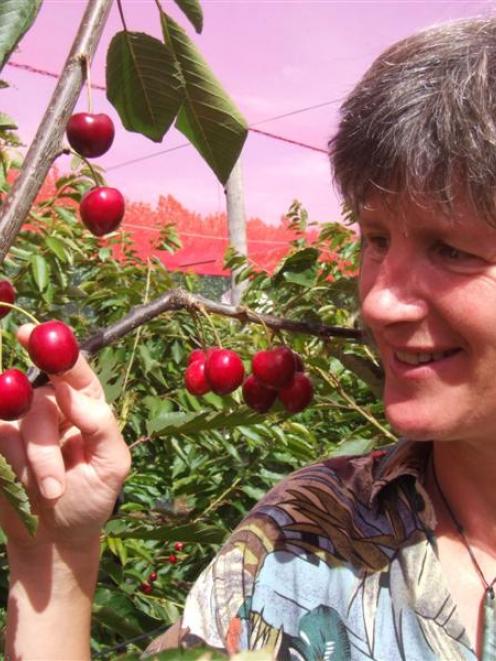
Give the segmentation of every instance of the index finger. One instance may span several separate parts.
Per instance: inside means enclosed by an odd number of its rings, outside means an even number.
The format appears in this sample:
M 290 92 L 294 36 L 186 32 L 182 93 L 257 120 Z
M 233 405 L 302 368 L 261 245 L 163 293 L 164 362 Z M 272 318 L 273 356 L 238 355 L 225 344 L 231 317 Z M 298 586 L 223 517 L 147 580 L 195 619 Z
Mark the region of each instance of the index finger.
M 104 399 L 104 393 L 100 382 L 81 351 L 74 366 L 64 373 L 55 375 L 48 375 L 51 382 L 57 391 L 57 384 L 61 383 L 65 383 L 75 390 L 80 392 L 94 399 Z M 24 324 L 17 330 L 17 339 L 24 348 L 27 349 L 30 335 L 35 327 L 34 324 Z

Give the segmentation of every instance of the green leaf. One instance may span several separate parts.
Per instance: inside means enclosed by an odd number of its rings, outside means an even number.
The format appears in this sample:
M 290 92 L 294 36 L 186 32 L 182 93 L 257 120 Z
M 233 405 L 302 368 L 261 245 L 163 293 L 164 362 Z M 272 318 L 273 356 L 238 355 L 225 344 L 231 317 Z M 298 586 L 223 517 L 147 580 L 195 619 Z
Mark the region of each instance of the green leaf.
M 40 8 L 42 0 L 3 0 L 0 3 L 0 71 L 22 37 L 32 25 Z
M 144 540 L 156 540 L 172 542 L 179 541 L 187 543 L 212 544 L 219 544 L 223 542 L 227 534 L 227 530 L 221 527 L 197 523 L 191 523 L 183 525 L 169 525 L 148 527 L 144 525 L 139 525 L 135 527 L 129 526 L 126 530 L 119 534 L 114 534 L 115 537 L 120 537 L 121 539 L 136 538 Z
M 332 452 L 332 456 L 336 456 L 359 455 L 364 454 L 370 451 L 375 447 L 376 443 L 374 439 L 366 438 L 357 438 L 355 439 L 351 439 L 341 444 Z
M 160 41 L 144 33 L 121 31 L 113 37 L 107 53 L 106 79 L 108 100 L 113 104 L 119 114 L 123 125 L 127 130 L 141 133 L 156 142 L 160 142 L 176 116 L 183 100 L 184 91 L 178 66 L 170 50 Z
M 16 122 L 8 115 L 2 112 L 0 112 L 0 130 L 15 130 L 18 128 Z
M 182 28 L 161 11 L 161 20 L 165 43 L 173 52 L 179 64 L 185 87 L 185 97 L 175 125 L 193 144 L 215 173 L 221 183 L 225 184 L 234 165 L 238 159 L 247 135 L 247 125 L 244 119 L 193 43 Z
M 312 267 L 300 273 L 286 272 L 283 275 L 285 281 L 302 287 L 309 288 L 313 287 L 316 284 L 317 274 L 315 267 Z
M 98 588 L 95 596 L 93 608 L 93 613 L 95 620 L 101 623 L 111 630 L 125 637 L 131 637 L 138 636 L 145 631 L 150 631 L 156 628 L 161 622 L 136 609 L 132 600 L 121 591 L 114 591 L 107 588 Z
M 66 262 L 71 261 L 67 254 L 65 248 L 64 243 L 55 237 L 46 237 L 45 242 L 50 251 L 54 253 L 61 261 Z
M 32 514 L 28 497 L 23 486 L 17 479 L 12 469 L 4 457 L 0 454 L 0 490 L 4 496 L 15 509 L 17 513 L 31 535 L 35 534 L 38 522 L 38 517 Z
M 224 411 L 216 412 L 208 411 L 203 411 L 199 413 L 166 412 L 147 422 L 147 433 L 151 434 L 159 432 L 162 434 L 190 434 L 217 429 L 227 429 L 237 427 L 241 425 L 259 424 L 266 422 L 265 416 L 251 411 L 246 407 L 240 407 L 233 413 Z
M 319 251 L 314 248 L 306 248 L 301 250 L 300 250 L 284 259 L 275 273 L 275 277 L 276 285 L 280 280 L 280 276 L 285 273 L 302 273 L 314 266 L 318 259 L 319 255 Z
M 190 21 L 194 27 L 197 33 L 201 33 L 203 26 L 203 13 L 200 5 L 198 0 L 175 0 L 176 3 Z
M 48 284 L 49 280 L 48 276 L 49 270 L 49 266 L 45 258 L 41 255 L 33 255 L 31 259 L 31 269 L 34 279 L 39 291 L 44 291 Z

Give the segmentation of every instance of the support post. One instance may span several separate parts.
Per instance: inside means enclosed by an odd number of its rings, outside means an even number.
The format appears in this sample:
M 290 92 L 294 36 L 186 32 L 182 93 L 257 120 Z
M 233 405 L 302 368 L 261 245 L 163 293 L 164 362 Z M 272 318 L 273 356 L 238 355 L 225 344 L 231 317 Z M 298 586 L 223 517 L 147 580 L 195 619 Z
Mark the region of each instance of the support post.
M 225 187 L 229 240 L 230 244 L 240 254 L 247 255 L 247 245 L 246 222 L 244 201 L 242 171 L 241 164 L 241 157 L 239 157 L 232 170 Z M 236 270 L 233 270 L 231 277 L 230 301 L 232 305 L 238 305 L 241 299 L 243 292 L 246 288 L 246 283 L 235 283 Z

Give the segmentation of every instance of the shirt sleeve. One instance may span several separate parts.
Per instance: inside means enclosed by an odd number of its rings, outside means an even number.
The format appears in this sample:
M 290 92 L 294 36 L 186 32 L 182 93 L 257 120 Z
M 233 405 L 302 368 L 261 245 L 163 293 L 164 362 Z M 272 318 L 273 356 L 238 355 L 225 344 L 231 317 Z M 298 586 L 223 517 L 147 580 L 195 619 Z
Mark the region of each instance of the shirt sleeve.
M 242 649 L 246 649 L 248 643 L 245 620 L 239 617 L 251 595 L 259 559 L 252 549 L 245 543 L 246 531 L 240 531 L 233 535 L 219 553 L 200 575 L 187 597 L 182 617 L 164 634 L 152 642 L 146 650 L 145 655 L 156 653 L 165 649 L 181 647 L 186 648 L 204 645 L 232 654 Z

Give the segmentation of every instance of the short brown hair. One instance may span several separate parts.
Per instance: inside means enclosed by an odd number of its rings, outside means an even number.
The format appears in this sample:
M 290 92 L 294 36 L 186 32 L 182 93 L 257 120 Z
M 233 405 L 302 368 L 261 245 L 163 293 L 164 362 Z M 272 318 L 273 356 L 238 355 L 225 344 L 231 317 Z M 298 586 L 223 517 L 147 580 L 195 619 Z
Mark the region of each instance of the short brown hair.
M 342 105 L 338 132 L 328 143 L 335 180 L 347 204 L 356 212 L 375 189 L 409 194 L 414 198 L 428 198 L 451 210 L 455 192 L 462 191 L 472 202 L 477 212 L 487 221 L 496 224 L 496 17 L 459 20 L 433 27 L 400 41 L 380 55 Z

